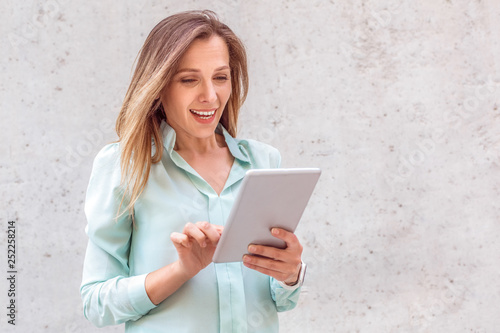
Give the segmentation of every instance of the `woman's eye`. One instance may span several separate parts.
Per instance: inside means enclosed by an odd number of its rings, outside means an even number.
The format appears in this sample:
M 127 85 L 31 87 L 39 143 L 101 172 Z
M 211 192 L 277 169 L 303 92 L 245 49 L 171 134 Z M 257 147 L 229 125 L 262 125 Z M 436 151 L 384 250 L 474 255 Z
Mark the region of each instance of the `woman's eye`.
M 219 81 L 226 81 L 230 79 L 226 76 L 218 76 L 214 78 L 216 79 L 214 80 Z
M 196 82 L 196 79 L 192 79 L 186 78 L 185 79 L 181 79 L 182 84 L 183 83 L 187 83 L 187 84 Z

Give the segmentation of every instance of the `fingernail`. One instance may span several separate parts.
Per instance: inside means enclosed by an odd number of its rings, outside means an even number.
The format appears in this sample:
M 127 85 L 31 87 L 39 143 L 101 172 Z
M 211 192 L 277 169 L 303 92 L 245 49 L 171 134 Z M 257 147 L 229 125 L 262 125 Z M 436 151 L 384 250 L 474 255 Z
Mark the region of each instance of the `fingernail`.
M 243 257 L 243 261 L 249 263 L 251 260 L 250 256 L 246 255 Z
M 256 247 L 252 245 L 250 247 L 249 245 L 248 251 L 253 253 L 254 251 L 255 253 Z
M 277 228 L 273 228 L 272 231 L 272 232 L 274 235 L 278 235 L 279 234 L 279 230 Z

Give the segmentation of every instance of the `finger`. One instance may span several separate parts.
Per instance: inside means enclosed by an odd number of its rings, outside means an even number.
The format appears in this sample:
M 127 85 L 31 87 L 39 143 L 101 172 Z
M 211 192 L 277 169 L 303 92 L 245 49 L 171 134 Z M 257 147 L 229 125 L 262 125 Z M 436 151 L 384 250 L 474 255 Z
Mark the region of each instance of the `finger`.
M 175 232 L 173 232 L 170 237 L 172 241 L 176 247 L 179 246 L 190 247 L 191 245 L 191 244 L 187 235 L 181 233 Z
M 269 246 L 250 244 L 248 248 L 249 253 L 278 260 L 285 261 L 291 261 L 295 262 L 300 259 L 303 248 L 294 233 L 288 231 L 280 228 L 271 228 L 271 234 L 275 237 L 285 241 L 286 245 L 284 249 L 277 248 Z
M 284 278 L 282 274 L 276 271 L 274 271 L 258 266 L 248 263 L 244 263 L 245 266 L 249 268 L 259 272 L 266 275 L 273 277 L 276 279 L 280 281 L 283 281 Z
M 248 248 L 248 252 L 250 253 L 252 258 L 258 258 L 254 260 L 258 260 L 260 258 L 265 258 L 271 261 L 261 261 L 255 264 L 266 267 L 273 270 L 282 271 L 286 270 L 289 271 L 295 271 L 297 267 L 301 266 L 301 256 L 302 252 L 301 250 L 289 248 L 285 249 L 279 249 L 272 247 L 251 244 Z M 278 267 L 277 268 L 276 263 L 285 264 Z
M 197 226 L 192 223 L 187 223 L 184 228 L 183 233 L 192 238 L 201 246 L 199 247 L 206 247 L 207 243 L 206 240 L 206 236 Z
M 290 256 L 289 254 L 290 250 L 286 251 L 287 250 L 279 249 L 274 247 L 261 245 L 250 244 L 247 250 L 250 254 L 268 258 L 275 260 L 283 261 L 287 261 L 286 259 Z
M 280 228 L 272 228 L 271 230 L 271 234 L 275 237 L 284 241 L 287 245 L 287 247 L 296 246 L 297 244 L 300 245 L 300 243 L 297 238 L 295 234 L 284 229 Z
M 209 223 L 209 222 L 204 221 L 202 222 L 197 222 L 196 225 L 205 235 L 212 244 L 215 245 L 217 244 L 220 238 L 220 235 L 218 231 L 215 227 L 215 226 Z
M 246 267 L 256 270 L 262 273 L 273 277 L 281 281 L 293 282 L 297 280 L 301 267 L 301 261 L 285 262 L 278 261 L 267 258 L 260 257 L 249 255 L 245 255 L 243 258 L 243 262 Z
M 218 225 L 213 225 L 216 229 L 218 231 L 219 235 L 221 235 L 224 229 L 224 226 Z
M 247 267 L 269 276 L 273 277 L 280 281 L 287 279 L 290 274 L 287 270 L 282 267 L 284 264 L 270 259 L 261 258 L 249 255 L 245 255 L 243 259 L 243 264 Z

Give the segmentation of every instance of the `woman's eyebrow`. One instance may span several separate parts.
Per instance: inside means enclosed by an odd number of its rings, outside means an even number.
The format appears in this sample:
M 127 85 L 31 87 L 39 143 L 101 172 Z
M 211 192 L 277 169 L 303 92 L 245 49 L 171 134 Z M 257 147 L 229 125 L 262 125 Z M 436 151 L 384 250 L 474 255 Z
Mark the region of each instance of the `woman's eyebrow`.
M 176 73 L 176 75 L 180 73 L 184 73 L 186 72 L 191 73 L 189 72 L 196 73 L 201 71 L 199 69 L 191 68 L 181 68 L 183 69 L 179 69 Z M 231 68 L 230 67 L 226 65 L 219 67 L 214 70 L 215 71 L 227 70 Z

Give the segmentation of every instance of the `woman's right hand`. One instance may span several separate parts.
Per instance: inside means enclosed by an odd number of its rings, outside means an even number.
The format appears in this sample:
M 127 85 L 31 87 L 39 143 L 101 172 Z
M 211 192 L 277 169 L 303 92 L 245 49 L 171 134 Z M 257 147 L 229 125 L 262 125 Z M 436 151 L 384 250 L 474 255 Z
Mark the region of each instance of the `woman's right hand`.
M 197 274 L 201 270 L 210 264 L 217 245 L 223 230 L 223 226 L 215 225 L 205 221 L 203 222 L 191 223 L 187 223 L 184 228 L 182 233 L 175 232 L 171 234 L 171 239 L 178 253 L 179 259 L 179 264 L 181 271 L 185 274 L 188 280 Z
M 178 253 L 179 260 L 150 273 L 146 277 L 145 286 L 147 294 L 153 304 L 157 305 L 171 295 L 187 281 L 193 277 L 201 270 L 210 264 L 217 245 L 223 230 L 223 226 L 214 225 L 207 222 L 198 222 L 196 223 L 187 223 L 184 228 L 182 233 L 175 232 L 171 234 L 171 239 Z

